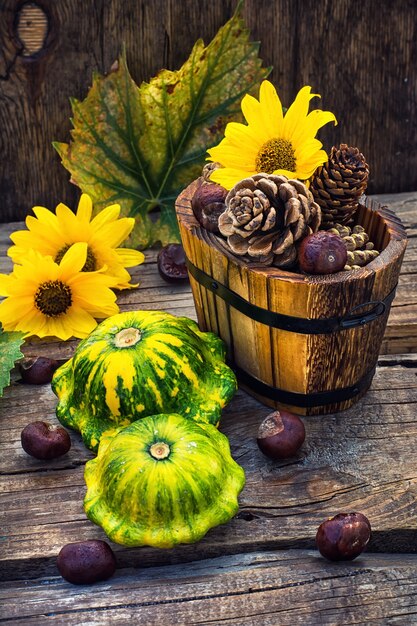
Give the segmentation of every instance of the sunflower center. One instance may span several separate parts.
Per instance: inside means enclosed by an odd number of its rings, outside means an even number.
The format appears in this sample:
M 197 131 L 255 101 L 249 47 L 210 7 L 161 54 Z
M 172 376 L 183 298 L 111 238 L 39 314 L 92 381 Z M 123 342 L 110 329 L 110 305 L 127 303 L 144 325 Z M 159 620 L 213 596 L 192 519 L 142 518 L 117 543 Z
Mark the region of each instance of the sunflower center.
M 87 254 L 86 261 L 84 265 L 80 271 L 86 272 L 95 271 L 97 268 L 97 260 L 89 245 L 87 248 Z M 65 244 L 57 253 L 54 260 L 58 265 L 65 254 L 71 246 L 70 244 Z
M 65 313 L 72 303 L 72 294 L 70 288 L 60 280 L 53 281 L 48 281 L 41 284 L 36 291 L 34 299 L 36 308 L 42 313 L 48 317 L 55 317 Z
M 295 172 L 296 166 L 295 151 L 290 141 L 284 139 L 276 138 L 267 141 L 260 149 L 256 158 L 255 165 L 257 172 L 262 172 L 270 174 L 277 170 L 283 169 Z

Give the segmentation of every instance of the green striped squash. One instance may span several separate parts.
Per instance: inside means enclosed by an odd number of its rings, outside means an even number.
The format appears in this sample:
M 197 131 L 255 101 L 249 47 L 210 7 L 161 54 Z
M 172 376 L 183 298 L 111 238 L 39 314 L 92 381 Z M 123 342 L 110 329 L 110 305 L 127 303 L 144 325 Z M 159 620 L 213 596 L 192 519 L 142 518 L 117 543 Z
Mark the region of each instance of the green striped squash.
M 102 434 L 107 430 L 128 424 L 143 417 L 160 413 L 178 413 L 200 422 L 218 424 L 222 409 L 233 396 L 237 387 L 236 378 L 233 372 L 225 363 L 225 349 L 223 341 L 213 333 L 201 332 L 195 322 L 185 317 L 177 317 L 165 312 L 151 311 L 130 311 L 110 317 L 103 322 L 85 339 L 80 342 L 73 357 L 56 371 L 52 383 L 52 388 L 58 398 L 56 413 L 61 423 L 81 433 L 87 447 L 96 451 Z
M 244 471 L 231 457 L 228 439 L 213 426 L 208 424 L 200 424 L 176 414 L 162 414 L 142 419 L 126 427 L 113 430 L 103 435 L 96 458 L 87 462 L 84 475 L 87 487 L 84 508 L 89 519 L 101 526 L 112 541 L 128 546 L 138 546 L 147 545 L 162 548 L 170 548 L 180 543 L 192 543 L 201 539 L 209 529 L 230 520 L 238 511 L 238 496 L 245 483 Z

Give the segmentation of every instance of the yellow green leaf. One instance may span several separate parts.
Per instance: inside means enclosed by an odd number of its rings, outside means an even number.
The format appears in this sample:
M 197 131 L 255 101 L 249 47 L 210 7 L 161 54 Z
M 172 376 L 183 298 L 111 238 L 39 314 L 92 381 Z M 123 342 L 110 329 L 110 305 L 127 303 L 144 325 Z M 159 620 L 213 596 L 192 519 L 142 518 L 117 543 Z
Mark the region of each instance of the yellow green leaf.
M 2 396 L 4 388 L 10 384 L 10 372 L 17 360 L 23 357 L 23 355 L 20 351 L 20 347 L 24 340 L 24 334 L 19 332 L 11 332 L 3 331 L 0 325 L 0 396 Z
M 260 83 L 269 73 L 258 57 L 258 44 L 249 41 L 249 34 L 238 11 L 218 32 L 207 47 L 200 39 L 195 44 L 189 58 L 178 71 L 161 70 L 154 78 L 138 87 L 130 76 L 123 54 L 107 76 L 95 75 L 91 89 L 83 102 L 72 100 L 73 124 L 70 144 L 54 142 L 64 166 L 71 172 L 71 180 L 92 197 L 97 210 L 113 202 L 121 204 L 123 214 L 136 217 L 136 226 L 130 241 L 139 247 L 146 247 L 157 241 L 166 243 L 178 240 L 178 229 L 174 207 L 175 200 L 181 189 L 198 176 L 204 163 L 207 149 L 221 141 L 227 121 L 240 118 L 240 101 L 244 94 L 257 91 Z

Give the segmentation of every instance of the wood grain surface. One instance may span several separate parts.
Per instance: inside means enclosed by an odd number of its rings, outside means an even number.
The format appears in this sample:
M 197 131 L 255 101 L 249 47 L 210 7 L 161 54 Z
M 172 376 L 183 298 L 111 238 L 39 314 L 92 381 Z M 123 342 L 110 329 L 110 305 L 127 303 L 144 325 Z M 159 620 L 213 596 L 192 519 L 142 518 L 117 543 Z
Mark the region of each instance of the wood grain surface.
M 40 204 L 52 208 L 61 200 L 75 207 L 78 190 L 69 184 L 69 176 L 51 145 L 52 141 L 68 141 L 70 137 L 70 97 L 85 99 L 94 72 L 107 73 L 125 45 L 130 70 L 137 83 L 148 80 L 163 68 L 178 69 L 188 56 L 195 41 L 201 36 L 207 44 L 234 12 L 236 0 L 213 0 L 202 5 L 194 0 L 184 0 L 180 3 L 172 0 L 98 0 L 87 2 L 80 0 L 22 2 L 18 0 L 3 0 L 0 4 L 0 107 L 1 145 L 0 191 L 2 198 L 1 222 L 23 219 L 32 206 Z M 285 106 L 289 106 L 299 89 L 306 84 L 322 95 L 321 108 L 335 112 L 339 126 L 324 129 L 320 135 L 327 149 L 341 141 L 359 147 L 371 166 L 370 193 L 397 192 L 417 189 L 416 130 L 414 116 L 417 98 L 417 76 L 415 58 L 417 50 L 417 4 L 412 0 L 351 1 L 313 0 L 246 0 L 243 9 L 244 20 L 254 39 L 261 42 L 260 55 L 265 65 L 274 67 L 271 77 Z
M 417 557 L 410 555 L 384 555 L 364 554 L 354 562 L 333 564 L 326 562 L 314 551 L 292 550 L 288 551 L 267 551 L 229 556 L 186 564 L 142 569 L 140 561 L 135 568 L 118 570 L 113 579 L 95 585 L 93 590 L 85 587 L 73 587 L 58 577 L 45 577 L 28 582 L 0 585 L 2 603 L 0 622 L 6 624 L 70 626 L 116 624 L 155 625 L 176 624 L 180 626 L 203 625 L 266 626 L 318 626 L 381 625 L 386 624 L 408 626 L 416 623 L 417 601 Z
M 113 544 L 121 566 L 165 564 L 230 553 L 246 552 L 261 549 L 295 547 L 314 547 L 315 532 L 321 521 L 341 511 L 359 510 L 370 518 L 373 529 L 371 551 L 396 552 L 416 552 L 417 520 L 415 505 L 417 490 L 417 472 L 413 452 L 417 444 L 417 426 L 415 420 L 417 405 L 417 358 L 379 367 L 370 391 L 355 407 L 336 415 L 305 418 L 306 442 L 297 456 L 289 461 L 271 462 L 257 448 L 256 437 L 259 424 L 270 410 L 241 390 L 223 413 L 220 430 L 229 437 L 233 458 L 246 470 L 246 484 L 240 496 L 240 512 L 229 523 L 212 530 L 197 544 L 164 551 L 147 548 L 127 549 Z M 55 559 L 61 547 L 67 542 L 106 537 L 102 530 L 87 520 L 81 505 L 86 490 L 83 477 L 84 463 L 93 456 L 83 445 L 79 436 L 71 432 L 73 445 L 69 453 L 56 461 L 38 461 L 25 454 L 20 445 L 20 432 L 27 423 L 41 418 L 57 424 L 54 412 L 57 401 L 49 386 L 26 386 L 18 382 L 6 390 L 0 405 L 0 490 L 3 506 L 1 564 L 1 578 L 35 577 L 40 572 L 55 572 Z

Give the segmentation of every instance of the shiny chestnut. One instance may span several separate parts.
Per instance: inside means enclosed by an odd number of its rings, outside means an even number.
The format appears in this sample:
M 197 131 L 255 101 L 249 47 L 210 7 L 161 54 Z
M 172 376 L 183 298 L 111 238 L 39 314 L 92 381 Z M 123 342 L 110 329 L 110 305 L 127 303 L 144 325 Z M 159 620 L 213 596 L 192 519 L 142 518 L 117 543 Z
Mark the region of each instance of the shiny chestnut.
M 361 554 L 369 541 L 371 533 L 371 526 L 367 517 L 360 513 L 353 512 L 349 513 L 340 513 L 322 523 L 319 527 L 316 536 L 316 541 L 317 547 L 321 554 L 326 558 L 333 561 L 344 560 L 352 560 Z
M 56 426 L 44 421 L 36 421 L 28 424 L 21 432 L 21 443 L 22 447 L 26 453 L 40 460 L 50 460 L 61 456 L 67 453 L 71 446 L 71 440 L 67 431 L 61 426 Z
M 116 558 L 111 548 L 107 543 L 101 540 L 89 540 L 66 544 L 60 551 L 57 560 L 57 565 L 59 572 L 64 579 L 73 584 L 90 584 L 110 578 L 114 573 L 116 569 Z
M 284 459 L 289 458 L 295 455 L 302 445 L 305 439 L 305 428 L 303 422 L 298 416 L 287 411 L 282 410 L 271 413 L 267 416 L 259 426 L 257 441 L 259 449 L 268 457 L 274 460 Z
M 184 282 L 188 281 L 188 272 L 187 270 L 185 253 L 182 244 L 173 243 L 175 244 L 169 244 L 163 247 L 158 254 L 157 261 L 158 270 L 162 278 L 169 282 Z
M 343 240 L 339 235 L 325 231 L 318 231 L 302 239 L 298 251 L 298 259 L 300 270 L 305 273 L 312 274 L 331 274 L 342 270 L 346 264 L 347 260 L 347 249 Z
M 36 357 L 27 357 L 23 359 L 18 363 L 18 367 L 22 381 L 26 384 L 42 385 L 51 382 L 54 373 L 60 364 L 57 360 L 41 356 Z
M 219 233 L 218 222 L 219 215 L 226 209 L 225 200 L 228 191 L 223 187 L 216 183 L 211 183 L 207 182 L 201 184 L 194 193 L 192 200 L 192 209 L 195 216 L 201 225 L 207 230 L 217 234 Z

